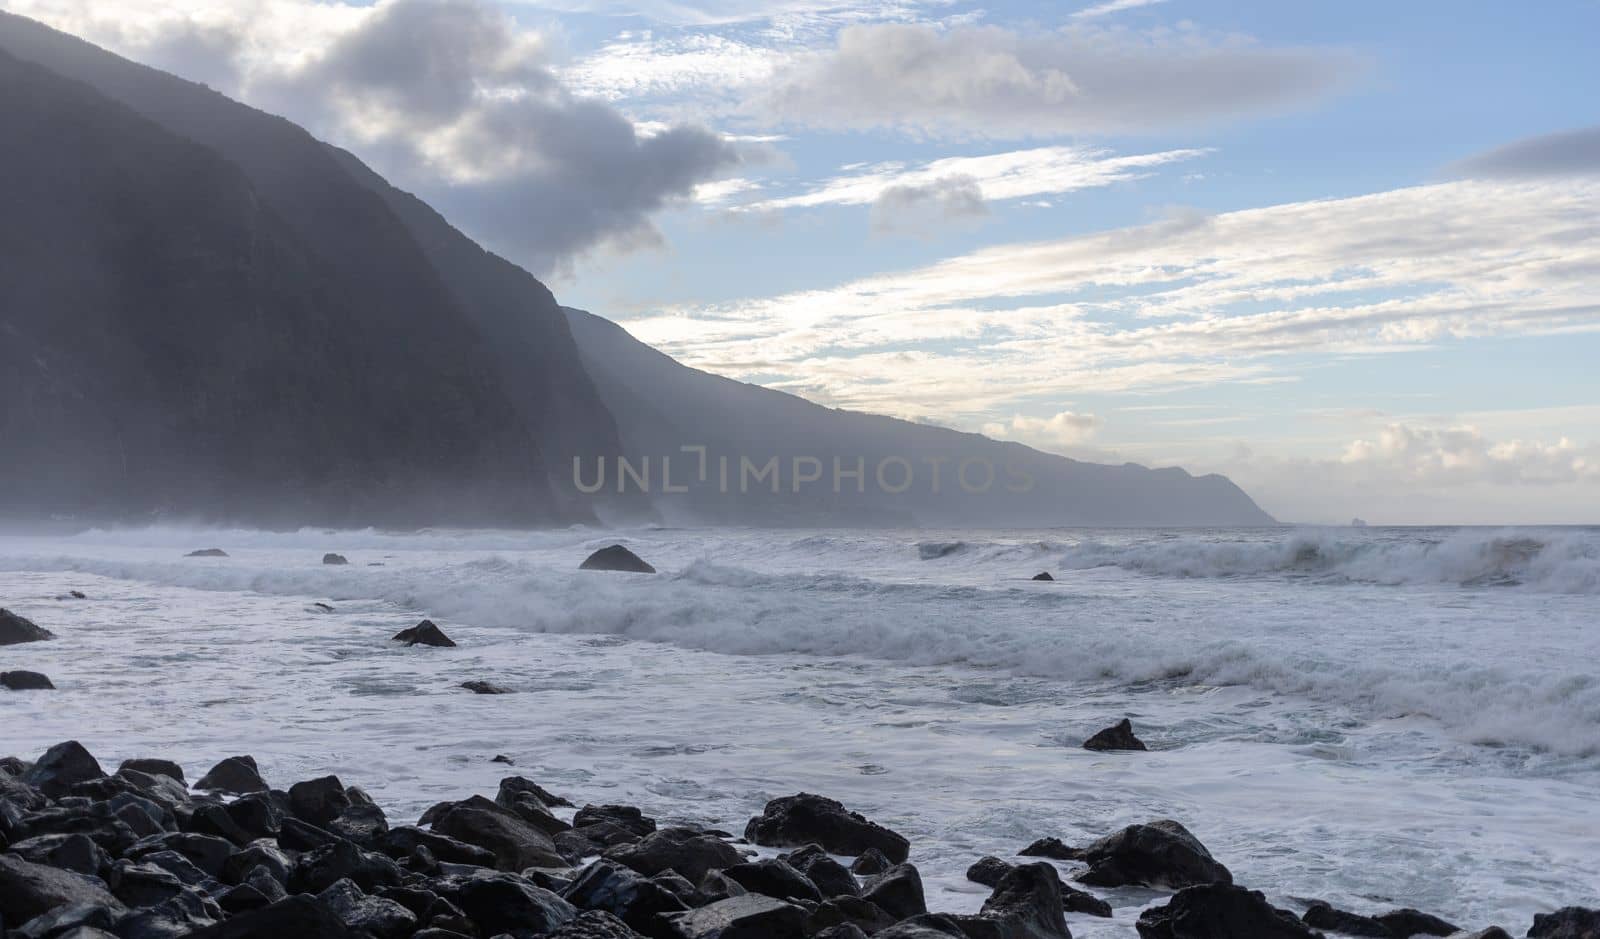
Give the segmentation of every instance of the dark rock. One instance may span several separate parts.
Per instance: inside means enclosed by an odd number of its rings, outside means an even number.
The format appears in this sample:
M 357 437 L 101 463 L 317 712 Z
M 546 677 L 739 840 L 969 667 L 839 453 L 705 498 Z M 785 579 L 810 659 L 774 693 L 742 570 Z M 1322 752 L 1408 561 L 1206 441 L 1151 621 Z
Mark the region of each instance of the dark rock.
M 112 910 L 106 907 L 89 905 L 69 905 L 58 907 L 50 912 L 34 918 L 9 934 L 16 939 L 49 939 L 66 935 L 78 935 L 83 930 L 110 931 L 117 917 Z
M 633 929 L 611 914 L 600 911 L 585 911 L 549 935 L 548 939 L 644 939 L 643 935 Z M 423 939 L 420 933 L 413 939 Z
M 1036 840 L 1018 852 L 1020 856 L 1042 857 L 1060 860 L 1083 860 L 1085 851 L 1068 846 L 1055 837 L 1047 837 Z
M 819 903 L 824 897 L 813 882 L 802 873 L 783 860 L 767 858 L 732 865 L 724 870 L 724 874 L 752 892 L 784 900 L 806 900 Z
M 960 939 L 969 935 L 957 918 L 942 914 L 922 914 L 899 923 L 877 934 L 884 939 L 945 939 L 949 937 Z M 983 937 L 983 939 L 1004 939 L 996 935 Z M 979 920 L 979 917 L 970 917 L 971 920 Z
M 380 848 L 392 857 L 401 858 L 411 857 L 418 847 L 424 847 L 439 860 L 453 863 L 487 867 L 495 865 L 495 856 L 491 851 L 441 834 L 407 826 L 389 829 L 380 840 Z
M 508 689 L 485 680 L 471 680 L 463 683 L 459 687 L 481 695 L 499 695 L 512 693 Z
M 643 573 L 656 573 L 656 569 L 628 549 L 618 543 L 594 552 L 579 566 L 581 570 L 617 571 Z
M 311 604 L 315 607 L 325 612 L 331 613 L 335 611 L 335 608 L 330 604 L 318 601 Z
M 291 816 L 283 818 L 277 842 L 285 849 L 292 851 L 307 851 L 319 847 L 335 843 L 343 839 L 325 829 Z
M 228 757 L 217 764 L 194 784 L 195 789 L 222 791 L 226 793 L 240 795 L 255 792 L 265 792 L 270 788 L 262 778 L 253 757 L 246 755 Z
M 192 933 L 190 939 L 333 939 L 350 939 L 351 932 L 332 912 L 311 896 L 299 895 L 285 898 L 264 908 L 244 913 Z
M 203 871 L 187 858 L 175 851 L 163 850 L 141 854 L 137 863 L 156 867 L 172 875 L 185 885 L 197 887 L 213 892 L 222 886 L 215 878 Z M 134 863 L 125 859 L 116 864 Z
M 635 844 L 620 845 L 607 851 L 602 855 L 650 877 L 670 869 L 696 882 L 701 881 L 709 870 L 728 868 L 743 861 L 743 857 L 736 848 L 714 836 L 687 828 L 667 828 L 656 831 Z
M 118 770 L 120 776 L 126 769 L 149 775 L 162 775 L 183 783 L 187 783 L 181 767 L 173 761 L 155 758 L 135 758 L 123 761 Z
M 66 741 L 52 747 L 44 753 L 22 777 L 22 782 L 38 790 L 47 797 L 56 798 L 67 794 L 71 787 L 77 783 L 99 778 L 105 775 L 95 758 L 77 741 Z
M 814 933 L 811 939 L 867 939 L 868 933 L 864 932 L 860 927 L 852 923 L 844 923 L 824 928 Z
M 1140 916 L 1136 925 L 1141 939 L 1235 939 L 1248 936 L 1252 939 L 1321 939 L 1321 935 L 1288 912 L 1271 906 L 1261 893 L 1226 883 L 1218 882 L 1182 888 L 1166 905 L 1147 909 Z
M 1512 939 L 1511 935 L 1501 927 L 1493 926 L 1470 932 L 1459 932 L 1450 937 L 1450 939 Z M 1596 933 L 1591 936 L 1600 936 L 1600 933 Z
M 169 850 L 180 854 L 209 876 L 220 879 L 226 862 L 236 849 L 234 845 L 225 839 L 211 835 L 196 833 L 169 833 L 142 839 L 126 852 L 126 857 L 141 861 L 146 854 Z
M 41 835 L 21 840 L 11 845 L 8 850 L 12 853 L 31 862 L 91 876 L 100 876 L 109 868 L 111 860 L 108 854 L 88 836 L 76 833 Z
M 485 849 L 494 854 L 497 868 L 506 871 L 519 871 L 528 867 L 564 867 L 564 860 L 547 833 L 535 827 L 511 811 L 481 796 L 475 796 L 470 799 L 450 804 L 432 824 L 436 832 Z
M 1054 579 L 1052 575 L 1048 572 L 1041 572 L 1030 578 L 1035 581 L 1053 581 Z
M 257 836 L 244 829 L 238 824 L 225 806 L 218 804 L 205 804 L 195 808 L 192 814 L 184 824 L 183 829 L 188 832 L 214 836 L 225 839 L 237 846 L 241 847 L 253 841 Z
M 31 621 L 0 607 L 0 646 L 54 639 L 54 635 L 49 631 L 38 626 Z
M 898 834 L 846 809 L 838 801 L 807 793 L 768 801 L 762 815 L 749 821 L 744 834 L 747 840 L 755 844 L 783 847 L 801 846 L 815 842 L 830 853 L 857 857 L 869 848 L 876 848 L 894 863 L 903 862 L 909 855 L 909 841 Z
M 214 924 L 225 915 L 216 902 L 193 888 L 181 887 L 176 894 L 132 913 L 118 922 L 114 930 L 121 939 L 177 939 Z
M 749 891 L 740 884 L 730 878 L 721 870 L 711 870 L 703 877 L 696 888 L 695 895 L 690 905 L 698 907 L 733 897 L 746 895 Z
M 364 847 L 371 848 L 377 847 L 389 827 L 386 818 L 379 806 L 368 804 L 355 804 L 346 809 L 328 825 L 328 830 L 332 833 L 352 841 Z
M 124 908 L 100 879 L 35 863 L 13 855 L 0 854 L 0 923 L 24 923 L 35 917 L 66 905 L 86 905 L 107 907 L 120 914 Z
M 118 770 L 117 778 L 124 780 L 142 796 L 158 804 L 175 815 L 189 807 L 192 801 L 186 785 L 178 779 L 162 774 L 148 774 L 135 769 L 125 767 Z
M 1393 936 L 1408 939 L 1417 935 L 1440 936 L 1448 936 L 1460 931 L 1460 927 L 1451 924 L 1436 916 L 1408 908 L 1403 908 L 1376 916 L 1375 921 L 1387 928 Z
M 571 833 L 591 847 L 582 852 L 580 856 L 599 852 L 619 845 L 637 843 L 643 836 L 636 832 L 607 821 L 599 821 L 573 829 Z
M 402 871 L 392 859 L 380 854 L 364 851 L 351 842 L 341 841 L 315 849 L 301 856 L 290 873 L 289 888 L 295 892 L 319 893 L 341 879 L 350 879 L 364 891 L 374 891 L 382 887 L 398 885 L 402 880 Z
M 620 864 L 605 860 L 599 860 L 587 866 L 562 893 L 562 897 L 579 909 L 603 911 L 613 914 L 634 929 L 650 932 L 658 922 L 657 915 L 682 912 L 690 908 L 683 899 L 660 884 Z
M 1133 825 L 1095 842 L 1084 850 L 1083 858 L 1091 867 L 1075 879 L 1086 884 L 1105 887 L 1136 885 L 1174 889 L 1210 883 L 1230 884 L 1233 878 L 1227 868 L 1215 860 L 1201 843 L 1183 825 L 1171 820 L 1160 820 L 1144 825 Z
M 684 939 L 804 939 L 807 915 L 801 907 L 764 896 L 749 894 L 720 901 L 671 918 L 675 932 Z
M 55 686 L 47 676 L 41 673 L 23 670 L 0 672 L 0 686 L 14 691 L 33 690 L 55 690 Z
M 967 880 L 992 888 L 996 886 L 1004 876 L 1012 869 L 1013 865 L 999 858 L 992 856 L 985 856 L 968 868 L 965 875 Z
M 185 555 L 188 557 L 213 557 L 224 558 L 229 556 L 226 552 L 219 548 L 198 549 Z
M 689 905 L 698 905 L 693 902 L 697 897 L 697 888 L 695 884 L 674 871 L 669 870 L 650 878 L 651 881 Z
M 336 553 L 326 553 L 322 559 L 322 564 L 337 566 L 348 565 L 349 561 L 343 556 Z
M 1351 936 L 1368 937 L 1379 937 L 1379 939 L 1390 939 L 1392 932 L 1389 927 L 1373 918 L 1352 913 L 1334 908 L 1325 902 L 1313 902 L 1302 916 L 1302 922 L 1318 929 L 1329 930 Z
M 325 777 L 294 783 L 288 790 L 289 806 L 294 816 L 306 822 L 324 828 L 352 804 L 344 786 L 337 776 L 330 775 Z
M 511 766 L 515 766 L 515 759 L 503 754 L 498 754 L 491 758 L 491 762 Z
M 627 830 L 641 838 L 658 830 L 656 820 L 643 815 L 642 811 L 636 807 L 621 805 L 597 805 L 589 804 L 578 810 L 573 817 L 572 827 L 580 828 L 600 822 L 608 822 Z
M 555 816 L 524 779 L 517 777 L 508 777 L 503 780 L 496 794 L 495 803 L 546 834 L 552 836 L 571 829 L 573 825 Z
M 826 853 L 820 846 L 812 844 L 789 853 L 782 858 L 811 881 L 824 897 L 859 896 L 861 887 L 854 876 L 846 867 Z
M 861 876 L 869 876 L 882 873 L 890 868 L 894 864 L 884 853 L 875 848 L 868 848 L 856 857 L 849 868 L 852 873 Z
M 895 924 L 896 918 L 871 901 L 855 896 L 841 896 L 832 898 L 818 905 L 808 918 L 808 928 L 817 931 L 840 925 L 850 925 L 869 935 L 874 934 Z
M 229 856 L 223 865 L 221 878 L 228 883 L 244 883 L 258 870 L 263 871 L 278 883 L 287 886 L 296 862 L 275 843 L 268 840 L 260 840 Z
M 245 883 L 230 888 L 217 898 L 220 907 L 231 916 L 235 916 L 266 907 L 276 900 L 254 883 Z M 280 886 L 278 891 L 283 892 Z M 277 899 L 284 898 L 280 895 Z
M 458 904 L 470 919 L 487 935 L 525 930 L 537 934 L 548 933 L 577 916 L 573 906 L 551 891 L 534 886 L 514 875 L 499 874 L 474 878 L 465 882 L 456 898 Z
M 920 874 L 912 864 L 900 863 L 869 881 L 862 892 L 863 898 L 876 904 L 898 920 L 928 912 Z
M 530 794 L 542 804 L 547 807 L 573 807 L 573 803 L 565 798 L 554 794 L 532 781 L 520 776 L 514 776 L 503 779 L 499 786 L 499 794 Z
M 1533 924 L 1527 933 L 1528 939 L 1600 939 L 1600 910 L 1576 907 L 1565 907 L 1552 913 L 1535 914 Z
M 1083 748 L 1092 751 L 1145 751 L 1148 747 L 1134 735 L 1130 719 L 1125 718 L 1117 724 L 1103 729 L 1092 736 L 1083 744 Z
M 397 902 L 382 897 L 368 896 L 351 880 L 341 879 L 318 893 L 318 901 L 330 910 L 351 930 L 379 939 L 397 939 L 413 934 L 418 924 L 418 917 L 409 909 Z
M 82 591 L 75 589 L 70 589 L 67 594 L 66 597 L 70 599 L 75 599 L 80 600 L 87 599 L 87 595 Z
M 982 917 L 996 922 L 1005 935 L 1014 939 L 1071 939 L 1065 922 L 1062 889 L 1059 874 L 1053 866 L 1045 862 L 1032 862 L 1015 866 L 1004 874 L 981 910 Z
M 393 640 L 403 642 L 407 646 L 423 645 L 437 647 L 455 647 L 456 643 L 443 633 L 441 629 L 430 620 L 425 619 L 415 626 L 402 630 L 393 636 Z

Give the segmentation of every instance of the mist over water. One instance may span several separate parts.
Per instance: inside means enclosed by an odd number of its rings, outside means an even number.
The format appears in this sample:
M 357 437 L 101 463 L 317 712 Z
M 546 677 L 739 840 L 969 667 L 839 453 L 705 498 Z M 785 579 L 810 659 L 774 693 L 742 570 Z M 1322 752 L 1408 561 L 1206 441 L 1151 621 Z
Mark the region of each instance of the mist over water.
M 1126 823 L 1172 814 L 1189 824 L 1245 882 L 1283 897 L 1324 896 L 1367 910 L 1387 896 L 1474 923 L 1521 924 L 1532 911 L 1567 901 L 1596 835 L 1592 798 L 1600 779 L 1599 529 L 1342 529 L 943 531 L 572 530 L 536 532 L 270 532 L 173 528 L 93 531 L 67 538 L 0 537 L 0 597 L 63 637 L 29 652 L 63 687 L 67 708 L 37 713 L 13 748 L 26 752 L 92 726 L 108 740 L 193 748 L 196 765 L 234 751 L 244 725 L 257 757 L 281 766 L 280 779 L 370 762 L 394 774 L 375 788 L 403 813 L 496 777 L 480 760 L 508 751 L 531 776 L 549 775 L 591 801 L 634 800 L 669 817 L 716 817 L 735 828 L 768 797 L 807 788 L 857 803 L 931 842 L 922 858 L 943 908 L 981 903 L 959 873 L 982 852 L 1006 855 L 1043 834 L 1084 840 Z M 1142 758 L 1078 750 L 1087 734 L 1127 714 L 1156 752 Z M 658 568 L 656 577 L 578 572 L 586 553 L 620 540 Z M 436 619 L 462 646 L 458 650 L 396 651 L 386 637 L 422 615 Z M 487 703 L 453 687 L 469 677 L 514 684 L 521 694 Z M 1075 934 L 1131 935 L 1131 918 L 1108 923 L 1073 922 Z M 203 729 L 174 737 L 167 714 L 189 716 Z M 189 549 L 222 546 L 230 558 L 183 558 Z M 124 683 L 94 659 L 133 663 Z M 348 555 L 350 567 L 322 566 L 323 551 Z M 54 598 L 74 586 L 92 597 L 72 604 Z M 1135 909 L 1151 898 L 1130 894 L 1117 902 Z

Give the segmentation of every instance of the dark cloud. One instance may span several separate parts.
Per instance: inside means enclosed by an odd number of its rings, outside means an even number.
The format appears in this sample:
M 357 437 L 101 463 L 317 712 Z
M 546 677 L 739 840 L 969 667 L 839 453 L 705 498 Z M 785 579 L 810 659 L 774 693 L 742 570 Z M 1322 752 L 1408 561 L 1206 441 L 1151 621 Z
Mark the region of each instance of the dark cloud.
M 1526 138 L 1461 161 L 1451 168 L 1454 175 L 1484 178 L 1536 178 L 1600 174 L 1600 126 Z
M 920 228 L 928 223 L 988 215 L 988 208 L 980 185 L 974 177 L 967 175 L 957 175 L 940 178 L 926 183 L 892 185 L 882 191 L 871 206 L 872 229 L 881 233 L 895 232 L 911 228 Z
M 1360 67 L 1349 54 L 1325 49 L 1267 47 L 1235 37 L 1209 37 L 1181 30 L 1151 34 L 1082 25 L 1032 36 L 989 25 L 942 30 L 929 25 L 881 24 L 854 26 L 841 31 L 836 48 L 804 59 L 779 75 L 773 93 L 757 105 L 762 112 L 787 122 L 843 128 L 893 127 L 935 134 L 1023 137 L 1078 133 L 1143 132 L 1282 109 L 1331 91 Z

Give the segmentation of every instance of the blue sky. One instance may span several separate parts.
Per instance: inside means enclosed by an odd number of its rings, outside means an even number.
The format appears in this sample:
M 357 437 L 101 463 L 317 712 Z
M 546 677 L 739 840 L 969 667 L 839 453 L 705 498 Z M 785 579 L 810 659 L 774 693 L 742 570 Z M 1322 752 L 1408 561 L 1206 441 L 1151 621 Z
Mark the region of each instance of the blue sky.
M 823 2 L 493 3 L 488 0 L 386 0 L 378 5 L 249 0 L 92 4 L 82 0 L 0 0 L 1 4 L 302 122 L 428 199 L 466 231 L 545 277 L 565 302 L 608 316 L 687 363 L 834 404 L 981 431 L 1078 457 L 1228 472 L 1281 519 L 1331 521 L 1600 523 L 1600 131 L 1597 0 L 1538 4 L 1115 1 L 1106 3 Z

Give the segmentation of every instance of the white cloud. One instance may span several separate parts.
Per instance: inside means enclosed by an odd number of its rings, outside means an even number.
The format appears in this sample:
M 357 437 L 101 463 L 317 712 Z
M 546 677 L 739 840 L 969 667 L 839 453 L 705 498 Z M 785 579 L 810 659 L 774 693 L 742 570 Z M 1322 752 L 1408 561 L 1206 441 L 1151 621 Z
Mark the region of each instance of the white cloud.
M 1563 483 L 1600 481 L 1600 447 L 1582 447 L 1565 436 L 1553 442 L 1518 440 L 1492 441 L 1477 427 L 1468 425 L 1437 428 L 1391 422 L 1373 439 L 1359 439 L 1348 445 L 1340 461 L 1346 467 L 1370 476 L 1437 485 L 1455 485 L 1477 483 L 1552 485 Z
M 1061 411 L 1045 419 L 1015 414 L 1008 422 L 991 422 L 983 425 L 983 434 L 1000 439 L 1008 439 L 1030 444 L 1046 450 L 1055 450 L 1079 445 L 1088 441 L 1100 427 L 1102 421 L 1093 414 Z
M 1077 11 L 1071 15 L 1076 19 L 1086 19 L 1106 16 L 1133 9 L 1142 8 L 1166 2 L 1168 0 L 1108 0 L 1108 1 Z

